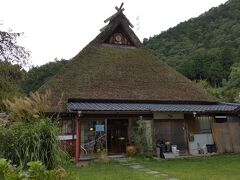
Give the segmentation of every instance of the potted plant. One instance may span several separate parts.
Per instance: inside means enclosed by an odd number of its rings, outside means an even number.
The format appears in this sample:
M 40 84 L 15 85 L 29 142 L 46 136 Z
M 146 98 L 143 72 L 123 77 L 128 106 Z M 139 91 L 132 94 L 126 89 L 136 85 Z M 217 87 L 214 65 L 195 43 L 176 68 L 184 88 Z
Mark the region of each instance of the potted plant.
M 165 144 L 165 148 L 166 152 L 171 152 L 171 142 L 170 141 L 166 141 Z
M 132 157 L 133 156 L 137 153 L 137 149 L 135 145 L 133 144 L 128 144 L 126 147 L 126 154 L 128 157 Z

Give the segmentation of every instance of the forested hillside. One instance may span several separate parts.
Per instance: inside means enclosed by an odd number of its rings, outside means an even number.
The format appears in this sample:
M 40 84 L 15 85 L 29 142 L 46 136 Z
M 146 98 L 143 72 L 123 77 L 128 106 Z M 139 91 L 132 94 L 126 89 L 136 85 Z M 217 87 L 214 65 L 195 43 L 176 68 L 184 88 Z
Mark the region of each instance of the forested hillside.
M 3 108 L 3 104 L 2 100 L 9 99 L 12 97 L 21 95 L 21 91 L 20 84 L 22 80 L 23 75 L 23 71 L 21 71 L 21 67 L 18 65 L 13 65 L 9 62 L 4 61 L 0 61 L 0 113 Z
M 153 51 L 153 53 L 192 80 L 206 80 L 209 85 L 215 88 L 228 87 L 230 82 L 226 82 L 231 79 L 230 74 L 233 70 L 232 74 L 236 73 L 236 68 L 240 68 L 240 0 L 229 0 L 228 2 L 215 8 L 213 8 L 196 18 L 193 18 L 185 22 L 180 23 L 177 26 L 159 34 L 144 40 L 145 46 Z M 232 92 L 223 92 L 233 94 L 229 96 L 236 96 L 239 89 Z M 232 102 L 234 97 L 228 97 L 228 99 Z M 216 95 L 221 98 L 226 95 L 222 94 L 223 95 Z M 236 88 L 240 88 L 238 83 L 238 87 L 234 86 Z
M 30 92 L 34 92 L 40 88 L 40 86 L 41 86 L 61 69 L 68 61 L 63 59 L 61 60 L 57 60 L 57 58 L 54 62 L 50 62 L 46 64 L 39 66 L 34 67 L 27 72 L 26 73 L 24 79 L 21 84 L 21 86 L 25 94 L 29 94 Z

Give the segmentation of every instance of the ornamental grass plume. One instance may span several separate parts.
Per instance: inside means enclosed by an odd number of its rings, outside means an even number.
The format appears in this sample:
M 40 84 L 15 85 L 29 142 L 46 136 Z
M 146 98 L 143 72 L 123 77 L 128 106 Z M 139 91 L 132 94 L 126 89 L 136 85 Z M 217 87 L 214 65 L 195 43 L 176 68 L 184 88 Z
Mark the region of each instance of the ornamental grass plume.
M 9 121 L 12 122 L 18 122 L 16 121 L 24 122 L 28 122 L 43 116 L 44 111 L 45 112 L 48 112 L 50 108 L 50 104 L 49 97 L 51 93 L 50 91 L 47 91 L 43 94 L 39 94 L 38 92 L 32 93 L 31 93 L 29 97 L 16 97 L 12 100 L 4 100 L 4 104 L 7 110 L 7 112 L 9 115 Z

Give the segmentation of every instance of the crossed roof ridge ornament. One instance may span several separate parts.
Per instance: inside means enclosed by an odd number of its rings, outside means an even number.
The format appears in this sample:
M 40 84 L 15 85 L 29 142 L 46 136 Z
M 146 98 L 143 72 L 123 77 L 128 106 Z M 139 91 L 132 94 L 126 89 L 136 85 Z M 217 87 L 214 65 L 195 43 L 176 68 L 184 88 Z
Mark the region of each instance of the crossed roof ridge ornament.
M 126 9 L 122 8 L 124 4 L 123 1 L 118 9 L 117 5 L 115 8 L 118 12 L 121 12 L 125 10 Z
M 122 2 L 120 6 L 121 7 L 117 7 L 116 5 L 115 10 L 116 8 L 117 12 L 105 20 L 104 23 L 106 23 L 111 20 L 115 17 L 120 13 L 124 11 L 125 9 L 123 7 L 124 3 Z M 127 20 L 129 24 L 133 29 L 134 26 L 128 21 L 130 20 Z M 103 27 L 101 31 L 104 29 Z

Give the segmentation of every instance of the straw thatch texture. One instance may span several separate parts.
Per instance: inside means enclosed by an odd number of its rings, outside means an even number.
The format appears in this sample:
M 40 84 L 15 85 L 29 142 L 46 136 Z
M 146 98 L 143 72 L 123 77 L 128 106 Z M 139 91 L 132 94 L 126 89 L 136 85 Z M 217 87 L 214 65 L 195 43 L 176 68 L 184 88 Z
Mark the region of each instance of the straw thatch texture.
M 149 51 L 142 48 L 121 48 L 112 46 L 100 45 L 88 45 L 56 75 L 52 78 L 40 88 L 40 91 L 50 89 L 52 93 L 52 101 L 59 100 L 63 92 L 63 102 L 66 102 L 70 98 L 99 99 L 117 99 L 140 100 L 175 101 L 203 101 L 212 102 L 216 100 L 209 96 L 205 91 L 163 62 L 152 55 Z

